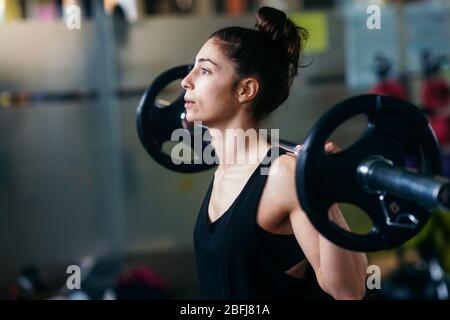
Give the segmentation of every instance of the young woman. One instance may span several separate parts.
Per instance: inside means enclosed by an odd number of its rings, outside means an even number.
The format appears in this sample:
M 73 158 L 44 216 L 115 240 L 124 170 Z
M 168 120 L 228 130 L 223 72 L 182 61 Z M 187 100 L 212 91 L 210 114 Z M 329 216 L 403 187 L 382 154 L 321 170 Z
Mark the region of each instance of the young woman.
M 220 162 L 206 195 L 198 216 L 194 232 L 194 239 L 198 274 L 202 297 L 206 299 L 291 299 L 325 297 L 339 299 L 360 299 L 364 297 L 367 262 L 365 254 L 345 250 L 333 244 L 318 233 L 302 210 L 296 193 L 295 178 L 296 156 L 269 144 L 267 139 L 246 140 L 241 148 L 237 148 L 232 133 L 236 135 L 260 128 L 262 121 L 288 98 L 290 87 L 298 71 L 300 54 L 307 36 L 306 30 L 295 25 L 283 12 L 273 8 L 263 7 L 258 10 L 255 29 L 229 27 L 213 33 L 197 54 L 194 67 L 181 83 L 185 91 L 186 120 L 191 121 L 200 121 L 209 128 L 212 138 L 211 142 Z M 331 219 L 343 228 L 350 230 L 336 205 L 330 209 Z M 264 159 L 256 162 L 238 163 L 231 160 L 241 157 Z M 329 152 L 335 152 L 337 147 L 330 143 L 325 146 Z M 269 174 L 260 174 L 265 166 Z

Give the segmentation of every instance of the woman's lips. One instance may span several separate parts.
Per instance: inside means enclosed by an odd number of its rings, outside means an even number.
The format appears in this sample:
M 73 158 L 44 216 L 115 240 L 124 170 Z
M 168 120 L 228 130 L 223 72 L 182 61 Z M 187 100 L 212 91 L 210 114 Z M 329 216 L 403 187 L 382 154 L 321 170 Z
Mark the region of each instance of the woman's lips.
M 190 100 L 185 100 L 185 108 L 187 109 L 192 107 L 192 106 L 196 103 Z

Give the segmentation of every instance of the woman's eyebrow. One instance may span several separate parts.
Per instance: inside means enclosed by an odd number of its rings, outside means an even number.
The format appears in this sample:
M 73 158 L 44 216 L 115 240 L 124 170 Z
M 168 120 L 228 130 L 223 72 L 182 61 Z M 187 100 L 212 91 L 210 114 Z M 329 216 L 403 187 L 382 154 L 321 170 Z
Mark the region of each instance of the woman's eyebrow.
M 216 67 L 218 66 L 215 62 L 208 58 L 200 58 L 196 61 L 199 63 L 200 62 L 209 62 L 216 66 Z

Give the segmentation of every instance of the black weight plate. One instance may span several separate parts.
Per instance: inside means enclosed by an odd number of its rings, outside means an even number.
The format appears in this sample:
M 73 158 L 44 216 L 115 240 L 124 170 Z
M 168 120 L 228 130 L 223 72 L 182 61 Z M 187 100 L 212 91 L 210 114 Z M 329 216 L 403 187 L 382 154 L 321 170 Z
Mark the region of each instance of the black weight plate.
M 357 251 L 375 251 L 394 248 L 410 239 L 422 229 L 431 216 L 431 212 L 413 203 L 396 198 L 388 194 L 369 193 L 361 188 L 357 178 L 357 167 L 364 160 L 373 155 L 379 155 L 392 161 L 395 166 L 403 167 L 412 160 L 417 165 L 420 172 L 430 174 L 439 174 L 441 169 L 439 148 L 434 134 L 425 116 L 416 106 L 402 100 L 386 96 L 368 94 L 349 98 L 327 111 L 318 121 L 308 135 L 297 160 L 296 175 L 297 193 L 302 207 L 317 230 L 331 241 L 342 247 Z M 340 202 L 351 203 L 365 211 L 372 220 L 374 226 L 369 234 L 361 235 L 346 231 L 329 220 L 328 213 L 331 204 Z M 364 113 L 368 119 L 368 125 L 364 133 L 356 143 L 339 153 L 330 155 L 324 152 L 324 145 L 333 131 L 346 121 Z M 417 223 L 411 224 L 403 219 L 413 214 Z
M 163 144 L 168 141 L 171 141 L 172 133 L 178 129 L 184 129 L 189 134 L 191 147 L 194 149 L 194 140 L 201 141 L 200 147 L 201 155 L 196 155 L 202 157 L 204 149 L 210 143 L 201 138 L 207 129 L 203 127 L 199 130 L 187 129 L 187 126 L 183 126 L 183 122 L 188 123 L 184 119 L 185 112 L 184 103 L 184 92 L 174 101 L 170 105 L 162 107 L 158 106 L 156 99 L 163 89 L 175 80 L 184 78 L 190 71 L 192 65 L 182 65 L 168 70 L 157 77 L 148 88 L 142 97 L 138 106 L 136 119 L 138 135 L 142 144 L 153 159 L 163 166 L 173 171 L 185 173 L 194 173 L 204 171 L 216 166 L 216 162 L 209 164 L 204 161 L 201 157 L 199 161 L 192 161 L 177 163 L 172 159 L 171 155 L 163 151 Z M 193 133 L 199 131 L 200 137 L 194 136 Z

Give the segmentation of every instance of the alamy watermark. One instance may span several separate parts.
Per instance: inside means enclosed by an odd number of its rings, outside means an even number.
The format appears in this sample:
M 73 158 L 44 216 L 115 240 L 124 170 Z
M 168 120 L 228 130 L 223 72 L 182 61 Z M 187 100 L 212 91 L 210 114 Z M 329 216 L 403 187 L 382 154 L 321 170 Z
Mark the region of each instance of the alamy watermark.
M 366 274 L 367 272 L 368 276 L 366 279 L 366 285 L 367 289 L 371 290 L 376 289 L 381 289 L 381 270 L 379 266 L 377 265 L 370 265 L 367 267 Z
M 68 6 L 65 8 L 65 19 L 66 27 L 70 30 L 81 30 L 81 19 L 82 19 L 80 6 L 76 5 L 77 4 L 73 4 Z
M 371 5 L 367 7 L 366 12 L 369 16 L 366 21 L 366 27 L 370 30 L 380 30 L 381 28 L 381 10 L 379 6 L 377 5 Z
M 66 273 L 71 275 L 67 278 L 66 283 L 67 289 L 72 290 L 80 290 L 81 288 L 81 270 L 79 266 L 77 265 L 71 265 L 67 267 Z
M 209 164 L 207 165 L 219 164 L 219 159 L 215 155 L 217 152 L 223 155 L 220 163 L 228 165 L 235 164 L 240 165 L 255 164 L 261 164 L 261 175 L 268 175 L 271 166 L 265 166 L 272 163 L 272 169 L 271 174 L 276 173 L 278 168 L 278 162 L 271 162 L 279 156 L 279 148 L 272 148 L 269 156 L 266 157 L 264 152 L 260 152 L 258 141 L 266 140 L 273 146 L 279 145 L 279 129 L 227 129 L 223 132 L 213 128 L 203 131 L 203 127 L 201 121 L 194 121 L 192 130 L 187 130 L 183 128 L 177 129 L 172 132 L 171 139 L 172 142 L 179 142 L 171 149 L 171 159 L 174 164 Z M 250 153 L 246 150 L 248 146 L 255 146 L 257 152 Z M 192 158 L 192 151 L 196 156 Z

